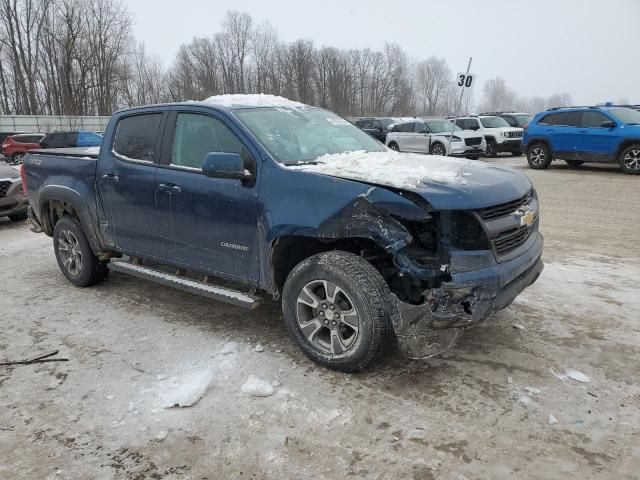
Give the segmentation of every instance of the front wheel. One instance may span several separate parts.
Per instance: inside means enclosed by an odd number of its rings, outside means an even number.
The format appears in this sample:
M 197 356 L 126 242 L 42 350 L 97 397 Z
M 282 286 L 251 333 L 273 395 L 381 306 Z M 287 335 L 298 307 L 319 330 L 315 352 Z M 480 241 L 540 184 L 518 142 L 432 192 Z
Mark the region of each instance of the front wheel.
M 400 150 L 398 144 L 394 142 L 391 142 L 389 145 L 388 144 L 389 148 L 397 152 L 401 151 Z
M 530 146 L 527 150 L 527 158 L 530 168 L 535 169 L 546 169 L 549 165 L 552 159 L 549 150 L 545 144 L 541 143 L 537 143 Z
M 430 150 L 430 154 L 432 155 L 445 156 L 446 154 L 446 150 L 443 144 L 441 143 L 435 143 L 431 146 Z
M 495 158 L 497 155 L 497 145 L 495 141 L 496 140 L 489 140 L 487 141 L 486 152 L 486 156 L 490 158 Z
M 361 371 L 380 356 L 388 342 L 391 330 L 391 309 L 393 304 L 388 286 L 378 271 L 368 262 L 359 256 L 343 251 L 331 251 L 318 254 L 303 260 L 291 271 L 284 285 L 282 305 L 285 323 L 291 335 L 306 356 L 318 363 L 329 368 L 346 372 Z
M 102 282 L 107 276 L 109 271 L 106 262 L 101 262 L 93 252 L 84 233 L 81 225 L 75 217 L 65 216 L 55 224 L 53 236 L 54 251 L 60 269 L 67 279 L 77 287 L 87 287 Z
M 621 153 L 619 159 L 620 164 L 621 168 L 625 173 L 632 174 L 640 175 L 640 144 L 634 144 L 624 149 Z

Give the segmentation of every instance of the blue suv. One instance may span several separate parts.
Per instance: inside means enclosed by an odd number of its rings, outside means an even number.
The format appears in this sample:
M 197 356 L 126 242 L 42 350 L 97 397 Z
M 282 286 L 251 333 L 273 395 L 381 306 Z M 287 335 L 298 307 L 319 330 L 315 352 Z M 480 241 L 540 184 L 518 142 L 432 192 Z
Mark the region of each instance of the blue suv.
M 588 162 L 618 163 L 623 171 L 630 174 L 640 174 L 640 111 L 630 108 L 609 105 L 596 107 L 574 107 L 551 109 L 537 114 L 524 130 L 522 147 L 531 169 L 546 169 L 554 159 L 562 159 L 571 166 L 576 167 Z

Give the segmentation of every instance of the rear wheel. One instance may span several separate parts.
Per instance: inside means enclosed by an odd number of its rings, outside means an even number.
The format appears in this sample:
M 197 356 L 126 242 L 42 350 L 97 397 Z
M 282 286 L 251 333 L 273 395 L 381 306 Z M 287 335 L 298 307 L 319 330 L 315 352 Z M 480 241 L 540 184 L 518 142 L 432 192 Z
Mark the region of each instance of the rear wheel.
M 433 144 L 432 145 L 430 149 L 430 154 L 432 155 L 445 156 L 446 154 L 446 150 L 443 144 L 438 142 L 437 142 Z
M 389 145 L 388 144 L 389 148 L 395 151 L 399 152 L 400 150 L 398 144 L 396 142 L 391 142 Z
M 621 153 L 619 159 L 621 169 L 625 172 L 629 174 L 640 174 L 640 144 L 634 144 L 624 149 Z
M 527 150 L 527 158 L 530 168 L 535 169 L 546 169 L 551 162 L 552 158 L 548 148 L 545 144 L 541 143 L 537 143 L 530 146 Z
M 575 160 L 565 160 L 566 163 L 570 166 L 575 168 L 580 166 L 585 163 L 583 162 L 585 161 Z
M 23 161 L 25 154 L 22 152 L 17 152 L 13 154 L 11 158 L 12 159 L 11 163 L 15 165 L 18 165 L 23 163 Z
M 59 267 L 67 279 L 77 287 L 87 287 L 102 282 L 107 276 L 109 271 L 106 262 L 101 262 L 93 252 L 84 233 L 81 225 L 75 217 L 65 216 L 56 223 L 53 236 L 54 250 Z
M 486 156 L 490 158 L 495 158 L 497 155 L 497 145 L 495 141 L 496 140 L 490 139 L 488 140 L 487 141 L 486 152 Z
M 378 271 L 367 261 L 356 255 L 341 251 L 331 251 L 315 255 L 300 262 L 289 274 L 283 289 L 283 311 L 285 323 L 291 335 L 308 358 L 322 365 L 339 371 L 352 372 L 362 370 L 379 357 L 389 340 L 391 329 L 390 315 L 393 304 L 388 286 Z

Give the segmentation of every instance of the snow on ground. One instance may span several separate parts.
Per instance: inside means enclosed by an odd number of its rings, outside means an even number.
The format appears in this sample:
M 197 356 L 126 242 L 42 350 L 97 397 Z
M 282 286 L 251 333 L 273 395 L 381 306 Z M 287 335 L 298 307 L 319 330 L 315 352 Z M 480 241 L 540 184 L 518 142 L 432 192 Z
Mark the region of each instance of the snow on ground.
M 402 188 L 413 188 L 425 181 L 429 181 L 447 184 L 466 184 L 468 179 L 472 176 L 472 169 L 487 168 L 487 164 L 448 157 L 401 153 L 389 150 L 382 152 L 373 152 L 357 151 L 339 154 L 329 154 L 318 157 L 316 164 L 288 166 L 292 168 L 317 173 Z

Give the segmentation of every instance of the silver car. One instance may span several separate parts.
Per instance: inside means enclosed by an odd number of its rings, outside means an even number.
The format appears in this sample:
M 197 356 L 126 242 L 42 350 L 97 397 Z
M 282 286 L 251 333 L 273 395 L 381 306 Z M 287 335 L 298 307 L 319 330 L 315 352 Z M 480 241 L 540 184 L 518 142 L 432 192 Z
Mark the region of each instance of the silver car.
M 473 132 L 464 131 L 447 120 L 438 118 L 428 118 L 426 119 L 414 119 L 410 121 L 395 124 L 391 132 L 387 133 L 386 145 L 393 150 L 409 152 L 428 153 L 434 155 L 462 156 L 476 160 L 486 149 L 486 142 L 483 136 Z
M 0 217 L 7 217 L 13 221 L 18 221 L 25 220 L 27 216 L 28 198 L 24 195 L 19 170 L 12 166 L 4 164 L 0 164 Z

